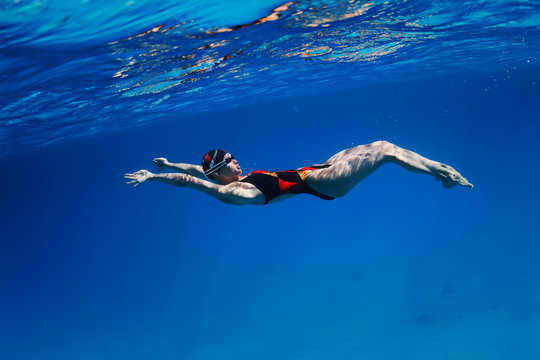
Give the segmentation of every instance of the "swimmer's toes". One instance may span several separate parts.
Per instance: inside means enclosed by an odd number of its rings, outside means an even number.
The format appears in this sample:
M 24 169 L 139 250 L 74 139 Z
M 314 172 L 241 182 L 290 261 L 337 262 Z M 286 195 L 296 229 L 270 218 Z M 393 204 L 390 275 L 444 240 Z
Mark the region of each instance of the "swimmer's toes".
M 471 189 L 473 188 L 473 185 L 465 178 L 458 173 L 458 175 L 455 181 L 456 181 L 456 185 L 458 184 L 463 186 L 468 187 Z
M 468 187 L 472 190 L 474 186 L 469 181 L 464 178 L 465 183 L 461 185 Z

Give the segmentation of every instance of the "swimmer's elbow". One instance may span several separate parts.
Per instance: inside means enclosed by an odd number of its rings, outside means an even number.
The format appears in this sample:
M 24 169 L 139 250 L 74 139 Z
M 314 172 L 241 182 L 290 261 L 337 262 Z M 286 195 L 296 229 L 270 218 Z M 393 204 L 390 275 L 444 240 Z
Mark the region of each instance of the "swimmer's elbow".
M 257 194 L 251 191 L 224 191 L 218 199 L 227 204 L 236 205 L 260 205 L 264 204 L 264 200 Z
M 249 194 L 251 195 L 246 195 L 234 196 L 231 200 L 230 204 L 237 205 L 263 205 L 264 203 L 264 199 L 262 199 L 258 196 Z
M 230 197 L 225 197 L 218 199 L 220 200 L 224 203 L 232 205 L 257 205 L 264 204 L 260 202 L 255 198 L 246 197 L 240 196 L 232 196 Z

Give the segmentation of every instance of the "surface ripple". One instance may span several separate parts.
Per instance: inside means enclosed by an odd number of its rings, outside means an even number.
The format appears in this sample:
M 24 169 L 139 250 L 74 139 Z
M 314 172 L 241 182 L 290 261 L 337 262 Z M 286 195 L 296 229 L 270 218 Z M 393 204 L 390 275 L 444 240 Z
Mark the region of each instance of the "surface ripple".
M 510 71 L 524 64 L 537 64 L 539 52 L 540 3 L 536 1 L 469 1 L 457 3 L 450 1 L 342 1 L 254 2 L 248 7 L 235 2 L 163 2 L 157 7 L 150 1 L 119 2 L 115 0 L 66 5 L 59 1 L 22 1 L 1 4 L 0 39 L 3 44 L 0 54 L 2 97 L 0 101 L 0 143 L 4 156 L 26 147 L 42 146 L 59 140 L 130 127 L 173 117 L 178 121 L 190 113 L 220 109 L 282 97 L 321 93 L 326 91 L 399 79 L 421 77 L 453 71 Z

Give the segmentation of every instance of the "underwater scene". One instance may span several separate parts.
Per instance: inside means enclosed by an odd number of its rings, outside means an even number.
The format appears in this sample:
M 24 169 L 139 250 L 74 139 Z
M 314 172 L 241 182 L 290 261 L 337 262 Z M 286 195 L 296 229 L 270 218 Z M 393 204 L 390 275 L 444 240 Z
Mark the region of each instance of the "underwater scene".
M 540 1 L 508 0 L 291 1 L 127 0 L 9 0 L 0 3 L 0 359 L 155 359 L 166 360 L 267 359 L 540 360 L 540 67 Z M 206 151 L 225 148 L 241 165 L 244 175 L 256 170 L 279 171 L 320 164 L 341 150 L 383 140 L 455 168 L 475 186 L 446 188 L 432 176 L 410 171 L 390 162 L 380 167 L 345 195 L 329 202 L 305 193 L 263 206 L 226 204 L 198 190 L 154 182 L 127 186 L 124 174 L 143 169 L 158 172 L 152 160 L 161 156 L 172 162 L 200 165 Z

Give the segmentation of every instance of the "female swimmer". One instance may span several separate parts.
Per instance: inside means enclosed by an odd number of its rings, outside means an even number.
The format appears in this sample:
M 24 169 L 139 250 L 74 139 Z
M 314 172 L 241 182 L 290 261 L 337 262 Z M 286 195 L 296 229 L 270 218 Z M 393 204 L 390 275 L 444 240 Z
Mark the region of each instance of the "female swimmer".
M 466 186 L 472 189 L 473 185 L 454 169 L 447 165 L 427 159 L 411 151 L 399 147 L 386 141 L 377 141 L 370 144 L 356 146 L 337 153 L 322 164 L 292 170 L 272 172 L 258 170 L 242 176 L 242 171 L 236 159 L 229 153 L 220 149 L 212 150 L 205 154 L 201 166 L 179 163 L 170 163 L 166 158 L 156 158 L 153 162 L 160 170 L 171 169 L 180 173 L 161 173 L 155 174 L 145 170 L 125 174 L 128 183 L 135 187 L 149 180 L 163 182 L 171 185 L 189 187 L 208 194 L 225 203 L 240 205 L 248 204 L 259 205 L 282 200 L 295 194 L 305 193 L 314 195 L 326 200 L 344 196 L 355 186 L 382 165 L 391 162 L 411 171 L 431 175 L 443 184 L 446 189 L 457 185 Z

